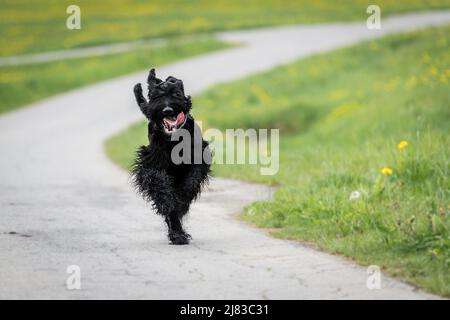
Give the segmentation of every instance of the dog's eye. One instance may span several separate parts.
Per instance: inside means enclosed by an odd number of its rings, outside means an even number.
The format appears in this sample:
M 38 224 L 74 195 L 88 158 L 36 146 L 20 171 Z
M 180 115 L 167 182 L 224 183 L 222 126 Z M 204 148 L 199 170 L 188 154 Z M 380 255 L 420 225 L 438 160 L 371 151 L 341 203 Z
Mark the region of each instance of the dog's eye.
M 183 95 L 179 92 L 176 92 L 175 96 L 181 98 L 182 96 Z

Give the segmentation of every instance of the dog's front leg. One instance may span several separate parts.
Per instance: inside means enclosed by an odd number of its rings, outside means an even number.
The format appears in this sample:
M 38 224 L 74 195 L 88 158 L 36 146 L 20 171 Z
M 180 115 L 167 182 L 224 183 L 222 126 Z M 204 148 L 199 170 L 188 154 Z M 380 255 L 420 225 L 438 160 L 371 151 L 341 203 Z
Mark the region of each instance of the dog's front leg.
M 182 226 L 182 219 L 184 214 L 188 211 L 189 205 L 184 203 L 179 203 L 176 209 L 167 216 L 165 218 L 168 228 L 168 236 L 171 242 L 178 245 L 183 244 L 188 244 L 191 237 L 188 233 L 185 232 Z
M 185 232 L 182 226 L 182 220 L 184 215 L 186 215 L 189 210 L 191 202 L 200 194 L 202 186 L 207 182 L 209 173 L 209 165 L 203 164 L 193 165 L 188 172 L 183 180 L 177 185 L 175 185 L 175 191 L 173 195 L 173 198 L 176 203 L 176 208 L 166 217 L 166 221 L 169 231 L 169 238 L 173 244 L 188 244 L 191 237 L 188 233 Z

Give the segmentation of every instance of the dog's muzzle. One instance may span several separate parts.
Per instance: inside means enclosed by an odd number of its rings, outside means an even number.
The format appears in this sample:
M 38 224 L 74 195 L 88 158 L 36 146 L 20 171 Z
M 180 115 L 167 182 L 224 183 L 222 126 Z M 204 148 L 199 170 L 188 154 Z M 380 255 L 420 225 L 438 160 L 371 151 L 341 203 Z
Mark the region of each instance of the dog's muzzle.
M 163 118 L 163 125 L 164 129 L 167 134 L 171 134 L 182 127 L 185 123 L 187 118 L 185 114 L 181 112 L 175 117 L 167 117 Z

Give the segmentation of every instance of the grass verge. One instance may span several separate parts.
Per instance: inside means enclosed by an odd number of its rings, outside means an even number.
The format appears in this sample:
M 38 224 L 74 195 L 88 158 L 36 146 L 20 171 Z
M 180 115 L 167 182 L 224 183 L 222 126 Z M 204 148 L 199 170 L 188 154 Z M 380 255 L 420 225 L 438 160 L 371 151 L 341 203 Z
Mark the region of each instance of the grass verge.
M 255 203 L 247 207 L 241 217 L 257 226 L 270 229 L 272 234 L 278 237 L 310 242 L 331 252 L 347 256 L 364 265 L 376 264 L 392 275 L 397 276 L 437 294 L 450 296 L 450 139 L 449 132 L 450 26 L 392 36 L 316 56 L 229 84 L 218 85 L 194 99 L 194 116 L 208 127 L 227 128 L 280 128 L 280 170 L 275 176 L 260 176 L 258 166 L 242 165 L 215 165 L 214 170 L 217 175 L 253 181 L 281 185 L 272 201 Z M 145 143 L 146 131 L 142 122 L 106 141 L 108 156 L 124 167 L 128 167 L 137 145 Z

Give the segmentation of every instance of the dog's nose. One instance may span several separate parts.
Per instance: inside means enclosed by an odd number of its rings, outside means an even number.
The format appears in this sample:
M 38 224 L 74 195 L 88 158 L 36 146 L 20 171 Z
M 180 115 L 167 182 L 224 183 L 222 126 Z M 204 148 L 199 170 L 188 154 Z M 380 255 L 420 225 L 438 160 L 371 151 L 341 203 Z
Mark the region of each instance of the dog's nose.
M 165 107 L 162 111 L 162 112 L 164 116 L 171 115 L 172 115 L 174 111 L 173 108 L 169 107 Z

